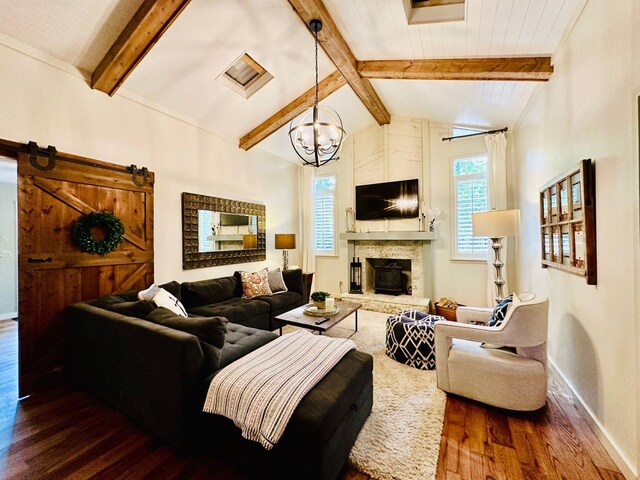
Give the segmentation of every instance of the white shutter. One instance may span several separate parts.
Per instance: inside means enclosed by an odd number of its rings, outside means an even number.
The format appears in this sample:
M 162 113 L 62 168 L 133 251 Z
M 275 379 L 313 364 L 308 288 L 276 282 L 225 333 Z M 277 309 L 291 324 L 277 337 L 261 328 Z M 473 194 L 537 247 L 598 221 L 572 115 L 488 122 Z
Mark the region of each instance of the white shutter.
M 487 248 L 487 238 L 473 238 L 472 225 L 472 213 L 488 211 L 487 155 L 456 159 L 453 163 L 453 180 L 455 223 L 454 227 L 455 245 L 454 257 L 464 259 L 484 259 Z
M 324 176 L 322 177 L 316 177 L 315 182 L 315 249 L 318 254 L 333 254 L 335 251 L 335 186 L 335 176 Z
M 481 238 L 473 237 L 472 232 L 472 213 L 487 211 L 488 207 L 487 202 L 487 182 L 484 178 L 477 180 L 466 180 L 457 182 L 456 197 L 457 209 L 456 213 L 457 225 L 457 248 L 459 253 L 477 253 L 486 251 L 486 238 Z

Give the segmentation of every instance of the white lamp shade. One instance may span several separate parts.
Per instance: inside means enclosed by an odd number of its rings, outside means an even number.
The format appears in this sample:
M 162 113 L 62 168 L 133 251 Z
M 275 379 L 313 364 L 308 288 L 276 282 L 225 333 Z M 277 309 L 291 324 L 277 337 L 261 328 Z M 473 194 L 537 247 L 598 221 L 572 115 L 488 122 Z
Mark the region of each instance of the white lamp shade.
M 494 210 L 486 212 L 473 213 L 472 218 L 473 237 L 488 237 L 492 238 L 518 235 L 520 232 L 520 209 L 513 209 L 511 210 Z

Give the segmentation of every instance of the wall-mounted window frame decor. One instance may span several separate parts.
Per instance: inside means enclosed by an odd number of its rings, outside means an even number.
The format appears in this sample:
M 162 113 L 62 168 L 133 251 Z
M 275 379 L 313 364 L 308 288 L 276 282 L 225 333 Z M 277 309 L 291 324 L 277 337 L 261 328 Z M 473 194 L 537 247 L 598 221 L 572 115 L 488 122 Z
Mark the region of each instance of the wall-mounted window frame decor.
M 597 284 L 595 196 L 595 168 L 590 158 L 582 161 L 575 167 L 555 178 L 540 188 L 540 223 L 542 268 L 555 268 L 584 277 L 589 285 Z
M 183 192 L 182 197 L 183 256 L 183 269 L 191 269 L 232 264 L 262 261 L 266 260 L 266 209 L 265 205 L 191 193 Z M 199 210 L 206 210 L 228 214 L 257 216 L 257 228 L 253 237 L 253 241 L 239 250 L 199 251 Z M 255 234 L 257 238 L 257 245 L 255 245 Z

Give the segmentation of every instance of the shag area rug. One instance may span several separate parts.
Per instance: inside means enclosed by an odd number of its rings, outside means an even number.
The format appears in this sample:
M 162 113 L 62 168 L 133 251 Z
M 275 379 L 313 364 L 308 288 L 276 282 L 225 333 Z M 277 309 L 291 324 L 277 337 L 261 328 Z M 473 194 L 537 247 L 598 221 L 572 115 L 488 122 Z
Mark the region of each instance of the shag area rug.
M 398 363 L 385 355 L 385 323 L 389 314 L 360 310 L 358 314 L 359 331 L 351 337 L 359 349 L 372 355 L 374 360 L 374 396 L 372 412 L 360 433 L 350 454 L 349 463 L 352 467 L 379 480 L 422 480 L 435 479 L 441 434 L 443 425 L 446 395 L 436 387 L 436 371 L 421 370 Z M 341 337 L 349 336 L 354 325 L 353 315 L 326 333 L 330 336 Z

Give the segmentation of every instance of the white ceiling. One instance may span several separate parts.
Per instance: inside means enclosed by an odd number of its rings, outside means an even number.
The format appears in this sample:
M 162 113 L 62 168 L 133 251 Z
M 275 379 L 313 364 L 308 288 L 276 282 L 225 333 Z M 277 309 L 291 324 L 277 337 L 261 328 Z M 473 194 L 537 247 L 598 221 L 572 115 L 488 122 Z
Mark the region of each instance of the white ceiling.
M 312 86 L 314 81 L 313 38 L 286 0 L 193 0 L 125 82 L 124 89 L 192 120 L 195 124 L 235 141 Z M 323 0 L 356 57 L 360 60 L 529 55 L 552 54 L 587 0 L 467 0 L 466 21 L 425 25 L 408 25 L 401 0 Z M 0 32 L 86 71 L 92 71 L 143 0 L 0 0 Z M 392 115 L 428 118 L 439 122 L 491 127 L 514 126 L 535 88 L 535 83 L 509 82 L 373 80 L 373 85 Z M 248 100 L 242 97 L 215 79 L 243 52 L 248 53 L 275 77 Z M 324 101 L 341 114 L 347 132 L 354 132 L 375 123 L 373 118 L 346 85 Z M 294 159 L 286 133 L 286 126 L 257 146 L 285 158 Z M 320 78 L 330 74 L 335 68 L 321 50 L 320 55 Z

